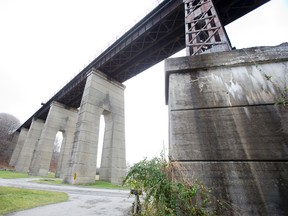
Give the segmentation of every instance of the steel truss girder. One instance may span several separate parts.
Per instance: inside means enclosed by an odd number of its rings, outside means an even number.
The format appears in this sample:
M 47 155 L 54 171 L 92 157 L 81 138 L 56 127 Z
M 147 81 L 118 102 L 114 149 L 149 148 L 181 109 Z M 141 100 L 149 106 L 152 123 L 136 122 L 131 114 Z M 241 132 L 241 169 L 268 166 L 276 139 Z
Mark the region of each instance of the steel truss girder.
M 136 74 L 146 69 L 148 64 L 144 61 L 148 58 L 151 66 L 173 54 L 177 51 L 181 50 L 185 45 L 184 31 L 184 16 L 181 9 L 178 13 L 174 13 L 174 16 L 165 18 L 165 22 L 160 23 L 152 28 L 148 31 L 144 33 L 141 37 L 137 38 L 131 43 L 121 50 L 118 54 L 113 56 L 113 58 L 108 61 L 103 65 L 98 68 L 108 74 L 115 74 L 118 70 L 117 77 L 112 77 L 118 80 L 126 80 Z M 182 36 L 175 40 L 175 29 L 179 36 L 179 31 L 184 33 L 180 33 Z M 172 49 L 179 46 L 178 50 L 174 50 Z M 134 65 L 130 62 L 139 62 Z M 162 39 L 165 42 L 161 43 Z M 180 45 L 173 45 L 178 43 Z M 169 45 L 169 48 L 165 48 Z M 117 65 L 117 67 L 113 66 Z
M 185 40 L 184 7 L 183 0 L 166 0 L 161 3 L 137 24 L 114 43 L 95 59 L 68 83 L 28 119 L 21 127 L 29 128 L 33 118 L 39 118 L 45 120 L 49 111 L 50 105 L 54 100 L 71 107 L 78 108 L 80 104 L 87 75 L 93 67 L 98 69 L 107 74 L 107 76 L 120 82 L 123 82 L 136 75 L 180 50 L 185 48 Z M 213 0 L 214 5 L 218 10 L 221 21 L 223 25 L 227 25 L 242 16 L 246 14 L 270 0 Z M 139 52 L 133 52 L 129 55 L 127 51 L 132 48 L 136 48 Z M 171 33 L 169 29 L 166 35 L 165 32 L 172 26 L 176 27 Z M 157 37 L 160 41 L 154 41 Z M 161 24 L 161 27 L 154 27 Z M 123 56 L 121 53 L 123 50 Z

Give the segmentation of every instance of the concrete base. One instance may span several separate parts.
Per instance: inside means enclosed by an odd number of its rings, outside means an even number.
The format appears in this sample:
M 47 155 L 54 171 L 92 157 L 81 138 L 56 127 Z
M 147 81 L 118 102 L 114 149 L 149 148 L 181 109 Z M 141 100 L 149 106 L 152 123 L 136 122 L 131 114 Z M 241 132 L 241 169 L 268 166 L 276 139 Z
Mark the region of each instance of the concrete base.
M 288 110 L 282 104 L 274 105 L 281 100 L 281 94 L 286 92 L 288 81 L 288 43 L 273 47 L 262 47 L 207 54 L 196 56 L 167 59 L 165 63 L 166 77 L 166 100 L 169 105 L 170 149 L 170 158 L 182 167 L 185 178 L 192 180 L 200 179 L 214 191 L 215 196 L 232 205 L 238 211 L 222 213 L 228 215 L 284 215 L 288 210 L 287 204 L 288 200 Z M 175 169 L 176 177 L 180 174 Z

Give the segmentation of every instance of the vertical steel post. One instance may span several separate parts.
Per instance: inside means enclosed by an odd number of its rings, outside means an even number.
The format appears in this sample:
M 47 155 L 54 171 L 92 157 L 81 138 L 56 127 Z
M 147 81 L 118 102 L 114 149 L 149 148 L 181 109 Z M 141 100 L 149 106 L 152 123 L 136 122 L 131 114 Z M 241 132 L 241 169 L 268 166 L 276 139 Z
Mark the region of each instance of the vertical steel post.
M 220 21 L 215 8 L 212 0 L 184 0 L 185 8 L 185 22 L 186 44 L 186 54 L 189 56 L 197 55 L 203 53 L 211 52 L 226 51 L 231 50 L 230 42 L 226 33 Z

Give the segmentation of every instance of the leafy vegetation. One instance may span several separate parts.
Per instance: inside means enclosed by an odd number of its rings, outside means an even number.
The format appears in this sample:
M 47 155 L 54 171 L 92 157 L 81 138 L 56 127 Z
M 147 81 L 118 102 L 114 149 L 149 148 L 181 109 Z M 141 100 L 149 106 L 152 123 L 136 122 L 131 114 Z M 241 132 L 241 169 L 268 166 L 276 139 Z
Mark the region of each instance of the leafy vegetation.
M 275 89 L 276 89 L 277 95 L 275 100 L 275 104 L 278 105 L 282 105 L 287 108 L 288 104 L 288 88 L 287 84 L 284 88 L 282 88 L 278 85 L 272 80 L 272 76 L 265 74 L 264 73 L 264 77 L 265 77 L 267 81 L 271 82 Z
M 31 208 L 44 205 L 61 202 L 68 200 L 68 195 L 62 192 L 43 191 L 27 189 L 14 188 L 10 187 L 1 187 L 0 185 L 0 215 L 2 215 L 13 212 Z
M 169 164 L 164 158 L 154 158 L 150 160 L 145 159 L 139 162 L 132 167 L 123 181 L 123 185 L 128 185 L 138 191 L 143 191 L 143 201 L 141 207 L 141 211 L 133 215 L 154 216 L 172 216 L 185 215 L 190 216 L 213 215 L 216 213 L 209 206 L 213 201 L 216 207 L 222 208 L 220 202 L 216 201 L 214 202 L 210 197 L 210 191 L 200 182 L 196 181 L 192 183 L 173 179 L 172 172 L 175 168 L 171 162 Z

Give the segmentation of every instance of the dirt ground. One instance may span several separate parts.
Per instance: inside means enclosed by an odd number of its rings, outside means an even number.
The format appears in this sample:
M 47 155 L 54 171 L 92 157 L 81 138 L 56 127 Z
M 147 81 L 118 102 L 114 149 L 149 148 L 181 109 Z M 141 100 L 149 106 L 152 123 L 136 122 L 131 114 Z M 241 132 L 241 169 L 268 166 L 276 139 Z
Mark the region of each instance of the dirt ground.
M 14 170 L 14 167 L 13 167 L 6 163 L 0 162 L 0 170 L 6 169 L 7 170 Z

